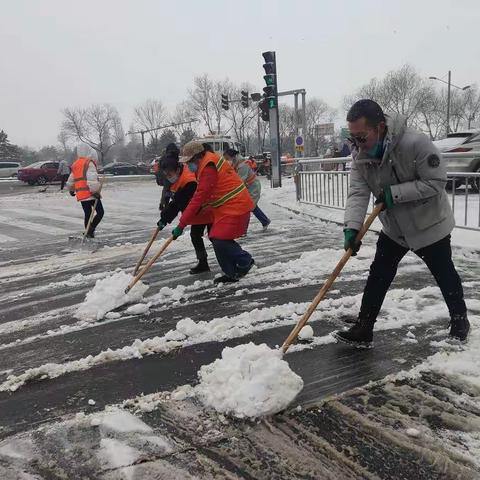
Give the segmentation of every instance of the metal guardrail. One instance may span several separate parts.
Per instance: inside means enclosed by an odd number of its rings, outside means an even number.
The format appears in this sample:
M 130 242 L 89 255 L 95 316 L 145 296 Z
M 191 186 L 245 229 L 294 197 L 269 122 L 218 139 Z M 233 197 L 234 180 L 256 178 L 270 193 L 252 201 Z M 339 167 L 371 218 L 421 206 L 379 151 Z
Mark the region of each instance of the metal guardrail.
M 337 209 L 345 209 L 350 183 L 350 172 L 345 169 L 351 161 L 350 156 L 341 158 L 327 159 L 313 158 L 297 160 L 295 172 L 296 196 L 299 202 Z M 448 176 L 447 190 L 451 190 L 449 197 L 456 220 L 457 228 L 480 231 L 480 173 L 460 172 L 450 172 Z M 332 165 L 341 166 L 342 170 L 332 170 Z

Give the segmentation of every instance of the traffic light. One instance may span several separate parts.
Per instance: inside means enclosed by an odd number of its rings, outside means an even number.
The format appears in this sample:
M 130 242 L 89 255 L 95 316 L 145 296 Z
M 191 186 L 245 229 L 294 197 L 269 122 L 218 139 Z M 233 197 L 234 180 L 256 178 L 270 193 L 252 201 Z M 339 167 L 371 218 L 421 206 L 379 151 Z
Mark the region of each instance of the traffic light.
M 221 105 L 222 109 L 227 110 L 229 110 L 229 104 L 228 95 L 226 94 L 221 94 Z
M 258 106 L 260 110 L 260 115 L 262 120 L 268 122 L 270 118 L 269 113 L 269 108 L 268 103 L 266 98 L 265 98 L 259 102 Z
M 264 78 L 266 85 L 263 89 L 265 96 L 267 100 L 268 108 L 275 108 L 278 106 L 277 95 L 276 65 L 275 52 L 269 51 L 262 54 L 266 63 L 263 66 L 266 74 Z
M 249 95 L 248 91 L 241 90 L 241 103 L 242 107 L 247 108 L 248 108 L 249 104 Z

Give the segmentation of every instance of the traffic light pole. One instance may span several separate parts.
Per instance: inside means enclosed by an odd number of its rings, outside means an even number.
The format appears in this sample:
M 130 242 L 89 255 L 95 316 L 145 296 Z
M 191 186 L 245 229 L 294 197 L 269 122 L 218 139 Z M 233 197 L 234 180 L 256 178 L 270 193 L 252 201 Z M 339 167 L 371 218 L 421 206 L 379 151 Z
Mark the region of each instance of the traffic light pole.
M 271 167 L 272 171 L 271 180 L 271 184 L 272 188 L 276 188 L 281 187 L 281 170 L 280 147 L 279 120 L 279 116 L 278 107 L 270 108 L 269 113 L 270 118 L 269 119 L 270 139 L 271 149 Z

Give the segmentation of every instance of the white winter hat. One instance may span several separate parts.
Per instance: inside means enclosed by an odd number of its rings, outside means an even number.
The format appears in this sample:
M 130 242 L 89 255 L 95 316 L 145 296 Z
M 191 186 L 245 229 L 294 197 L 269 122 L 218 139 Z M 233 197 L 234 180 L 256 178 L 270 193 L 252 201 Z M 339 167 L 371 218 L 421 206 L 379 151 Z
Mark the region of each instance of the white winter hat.
M 86 157 L 91 156 L 91 152 L 92 150 L 90 146 L 86 144 L 83 143 L 77 146 L 77 156 L 80 157 Z

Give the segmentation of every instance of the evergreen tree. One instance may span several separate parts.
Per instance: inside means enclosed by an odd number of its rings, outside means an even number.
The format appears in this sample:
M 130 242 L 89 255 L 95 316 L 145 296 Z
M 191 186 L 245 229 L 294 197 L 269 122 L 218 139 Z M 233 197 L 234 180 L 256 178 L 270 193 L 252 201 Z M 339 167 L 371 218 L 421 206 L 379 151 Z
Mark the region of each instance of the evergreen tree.
M 8 139 L 8 135 L 2 130 L 0 130 L 0 161 L 18 161 L 20 158 L 20 152 L 19 148 L 15 145 L 11 144 Z
M 183 131 L 180 136 L 180 146 L 182 146 L 194 139 L 196 136 L 195 132 L 191 129 L 187 129 Z

